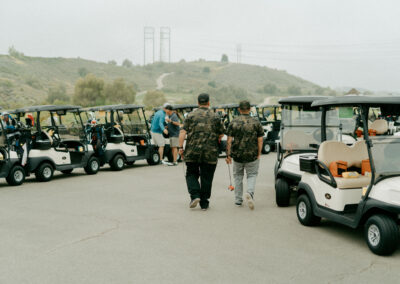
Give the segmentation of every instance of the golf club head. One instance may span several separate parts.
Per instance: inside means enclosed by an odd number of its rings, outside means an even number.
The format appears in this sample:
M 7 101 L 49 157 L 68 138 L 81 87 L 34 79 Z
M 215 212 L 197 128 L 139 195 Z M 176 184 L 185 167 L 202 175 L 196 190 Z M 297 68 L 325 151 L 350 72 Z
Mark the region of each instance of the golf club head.
M 231 185 L 227 188 L 231 191 L 233 191 L 234 190 L 234 186 Z

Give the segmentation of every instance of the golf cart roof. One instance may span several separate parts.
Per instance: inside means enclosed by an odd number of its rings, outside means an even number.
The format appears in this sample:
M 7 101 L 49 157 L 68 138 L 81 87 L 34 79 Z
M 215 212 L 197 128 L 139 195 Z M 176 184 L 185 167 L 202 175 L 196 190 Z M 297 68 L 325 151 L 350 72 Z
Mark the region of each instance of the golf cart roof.
M 39 106 L 34 106 L 23 108 L 19 108 L 14 111 L 14 113 L 20 113 L 35 112 L 46 111 L 50 111 L 67 110 L 65 111 L 78 110 L 82 108 L 80 106 L 66 105 L 57 105 L 59 106 L 53 105 L 43 105 Z
M 103 111 L 118 110 L 137 109 L 144 108 L 144 106 L 143 105 L 125 104 L 120 104 L 116 105 L 109 105 L 92 107 L 84 108 L 83 111 Z
M 279 100 L 279 104 L 292 105 L 297 105 L 312 104 L 314 101 L 319 100 L 323 100 L 333 98 L 329 96 L 297 96 L 295 97 L 291 97 L 283 98 Z
M 190 108 L 195 109 L 193 108 L 197 108 L 200 107 L 196 104 L 173 104 L 171 105 L 173 109 L 174 110 Z M 158 106 L 160 107 L 155 107 L 154 106 L 153 111 L 157 111 L 163 108 L 163 106 Z
M 237 103 L 233 103 L 229 104 L 223 104 L 211 107 L 214 109 L 229 109 L 238 108 L 239 106 L 239 104 Z M 255 104 L 250 104 L 251 108 L 252 107 L 258 106 Z
M 364 105 L 369 106 L 392 105 L 400 105 L 400 96 L 388 96 L 384 97 L 376 96 L 345 96 L 343 97 L 338 97 L 332 98 L 325 100 L 317 100 L 312 103 L 312 107 L 331 106 L 357 106 Z

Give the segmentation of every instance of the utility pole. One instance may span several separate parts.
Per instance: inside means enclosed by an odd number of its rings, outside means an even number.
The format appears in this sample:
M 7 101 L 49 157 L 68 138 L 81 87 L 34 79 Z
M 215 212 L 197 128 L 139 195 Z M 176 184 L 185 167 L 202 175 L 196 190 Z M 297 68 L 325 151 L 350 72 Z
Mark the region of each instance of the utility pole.
M 237 44 L 236 47 L 236 51 L 237 63 L 241 63 L 242 49 L 242 48 L 241 44 Z
M 160 62 L 166 62 L 170 63 L 171 61 L 171 29 L 168 27 L 160 27 Z M 165 60 L 165 57 L 168 56 L 168 60 Z M 167 51 L 165 50 L 168 49 Z
M 144 55 L 143 59 L 144 61 L 144 65 L 149 62 L 146 61 L 146 51 L 148 48 L 148 44 L 151 44 L 152 52 L 152 58 L 151 63 L 154 63 L 155 57 L 155 31 L 154 27 L 144 27 Z

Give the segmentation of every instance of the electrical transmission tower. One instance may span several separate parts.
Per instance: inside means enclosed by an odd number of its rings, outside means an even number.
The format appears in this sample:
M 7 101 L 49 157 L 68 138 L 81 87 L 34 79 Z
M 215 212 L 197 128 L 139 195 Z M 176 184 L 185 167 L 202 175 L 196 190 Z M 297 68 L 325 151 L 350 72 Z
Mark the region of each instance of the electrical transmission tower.
M 166 62 L 170 63 L 171 61 L 171 31 L 169 27 L 161 27 L 160 30 L 160 62 Z M 166 59 L 167 55 L 169 57 Z
M 144 27 L 144 65 L 146 65 L 146 63 L 154 63 L 155 59 L 155 31 L 154 27 Z M 146 51 L 148 51 L 149 47 L 148 45 L 150 45 L 152 50 L 152 52 L 151 62 L 147 61 L 147 56 Z
M 236 55 L 237 63 L 241 63 L 242 49 L 242 48 L 241 44 L 237 44 L 236 47 Z

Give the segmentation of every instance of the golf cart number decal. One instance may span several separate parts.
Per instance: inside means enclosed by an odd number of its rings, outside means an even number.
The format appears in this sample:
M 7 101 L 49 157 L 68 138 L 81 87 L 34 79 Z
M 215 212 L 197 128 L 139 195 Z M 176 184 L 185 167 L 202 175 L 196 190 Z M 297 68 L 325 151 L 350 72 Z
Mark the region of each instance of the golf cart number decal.
M 326 193 L 325 196 L 326 199 L 330 200 L 331 199 L 331 195 L 328 193 Z

